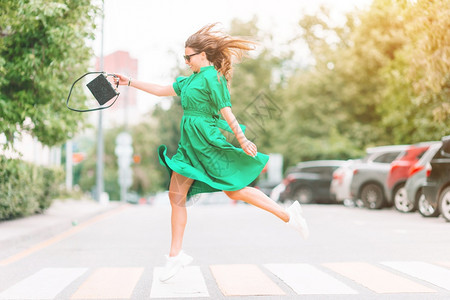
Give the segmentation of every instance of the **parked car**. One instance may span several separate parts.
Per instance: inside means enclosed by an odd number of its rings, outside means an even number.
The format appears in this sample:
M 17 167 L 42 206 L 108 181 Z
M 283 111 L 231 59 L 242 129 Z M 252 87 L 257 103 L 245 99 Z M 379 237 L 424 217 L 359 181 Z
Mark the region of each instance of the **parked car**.
M 353 175 L 350 187 L 351 195 L 352 199 L 356 202 L 360 199 L 368 209 L 379 209 L 385 206 L 391 206 L 393 203 L 388 202 L 386 181 L 390 168 L 390 163 L 400 155 L 409 145 L 396 145 L 394 146 L 384 146 L 371 148 L 367 149 L 367 155 L 361 162 L 354 165 L 353 168 Z
M 295 166 L 290 168 L 286 171 L 286 175 L 282 182 L 275 188 L 271 196 L 275 201 L 284 202 L 298 201 L 304 204 L 316 202 L 333 202 L 333 198 L 330 193 L 330 186 L 333 172 L 346 161 L 341 160 L 320 160 L 316 161 L 309 161 L 300 163 Z
M 387 195 L 389 202 L 393 202 L 395 207 L 398 211 L 407 213 L 415 210 L 414 201 L 408 201 L 406 194 L 405 185 L 407 178 L 408 180 L 409 169 L 418 161 L 433 142 L 425 142 L 408 146 L 391 164 L 390 170 L 387 179 Z
M 439 211 L 434 208 L 429 204 L 424 195 L 422 189 L 426 182 L 426 174 L 428 169 L 427 166 L 433 157 L 440 148 L 442 146 L 442 142 L 439 141 L 429 147 L 429 148 L 422 156 L 419 161 L 410 168 L 409 172 L 409 176 L 406 182 L 405 187 L 407 197 L 406 197 L 413 209 L 417 209 L 422 216 L 427 217 L 433 217 L 439 215 Z
M 344 205 L 354 205 L 353 201 L 351 200 L 350 185 L 352 180 L 353 174 L 353 165 L 354 165 L 362 161 L 360 160 L 348 160 L 341 166 L 333 172 L 333 174 L 330 189 L 330 193 L 337 203 L 344 203 Z
M 442 137 L 442 146 L 436 153 L 429 164 L 431 168 L 427 174 L 427 178 L 426 183 L 423 188 L 424 196 L 432 207 L 440 211 L 441 215 L 448 221 L 450 221 L 450 136 Z

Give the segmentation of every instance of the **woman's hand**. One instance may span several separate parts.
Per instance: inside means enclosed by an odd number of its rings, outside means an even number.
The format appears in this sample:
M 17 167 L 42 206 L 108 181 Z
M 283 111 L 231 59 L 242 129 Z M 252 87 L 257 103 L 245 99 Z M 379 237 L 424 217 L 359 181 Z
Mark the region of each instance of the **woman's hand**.
M 245 139 L 241 144 L 240 142 L 241 147 L 244 151 L 244 152 L 250 156 L 255 157 L 257 154 L 257 148 L 255 144 L 249 140 L 247 139 Z
M 235 135 L 241 147 L 247 155 L 254 157 L 257 155 L 257 148 L 255 144 L 248 140 L 245 136 L 234 115 L 231 110 L 231 107 L 228 107 L 228 106 L 221 109 L 220 112 L 224 118 Z
M 119 85 L 128 85 L 131 78 L 120 74 L 115 73 L 114 75 L 118 77 L 119 78 L 114 77 L 114 82 L 116 85 L 118 80 L 119 81 Z

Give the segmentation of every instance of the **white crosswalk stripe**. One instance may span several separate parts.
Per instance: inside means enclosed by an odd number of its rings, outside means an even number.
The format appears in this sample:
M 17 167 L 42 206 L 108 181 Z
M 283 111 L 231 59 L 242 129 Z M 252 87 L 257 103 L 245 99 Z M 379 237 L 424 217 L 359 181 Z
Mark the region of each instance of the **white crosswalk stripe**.
M 209 297 L 209 295 L 204 278 L 199 267 L 197 266 L 190 266 L 183 269 L 172 279 L 164 283 L 160 282 L 159 279 L 162 269 L 161 267 L 155 267 L 153 274 L 153 280 L 150 298 L 192 298 Z
M 14 285 L 8 289 L 0 293 L 0 299 L 53 299 L 72 282 L 83 274 L 89 269 L 85 268 L 45 268 Z
M 264 266 L 269 269 L 271 272 L 282 280 L 298 294 L 357 294 L 357 292 L 330 275 L 313 266 L 306 264 L 268 264 Z
M 14 284 L 0 292 L 0 299 L 53 299 L 64 294 L 71 299 L 109 299 L 114 298 L 131 299 L 138 286 L 146 286 L 150 291 L 145 292 L 152 298 L 211 298 L 209 290 L 215 284 L 217 293 L 221 293 L 223 298 L 238 296 L 276 295 L 277 299 L 294 295 L 342 295 L 361 294 L 359 295 L 394 293 L 400 294 L 425 293 L 429 295 L 450 296 L 450 268 L 440 262 L 430 263 L 415 261 L 392 261 L 378 263 L 354 262 L 342 262 L 318 264 L 295 263 L 289 264 L 239 265 L 213 265 L 209 266 L 211 272 L 203 272 L 199 266 L 190 266 L 183 269 L 177 276 L 165 283 L 158 282 L 159 274 L 162 268 L 156 266 L 153 270 L 152 284 L 147 283 L 138 285 L 144 278 L 145 268 L 98 268 L 94 269 L 82 268 L 45 268 Z M 89 271 L 92 272 L 81 281 L 81 277 Z
M 431 283 L 435 285 L 443 288 L 450 291 L 450 270 L 443 267 L 438 266 L 423 262 L 417 262 L 384 262 L 383 264 L 387 266 L 409 275 Z
M 340 262 L 336 263 L 327 263 L 323 265 L 337 273 L 338 273 L 375 292 L 381 294 L 404 293 L 431 293 L 435 291 L 417 282 L 390 272 L 379 267 L 365 262 Z

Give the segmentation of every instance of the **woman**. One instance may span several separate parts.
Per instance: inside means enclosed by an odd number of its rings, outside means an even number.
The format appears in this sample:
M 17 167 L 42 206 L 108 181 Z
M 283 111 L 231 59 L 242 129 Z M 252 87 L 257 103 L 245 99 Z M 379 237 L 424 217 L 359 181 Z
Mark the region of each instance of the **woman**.
M 181 135 L 176 154 L 170 159 L 166 154 L 166 145 L 161 145 L 158 150 L 160 162 L 168 171 L 171 177 L 169 189 L 169 197 L 172 210 L 171 221 L 172 237 L 170 251 L 160 280 L 165 281 L 171 278 L 183 267 L 191 262 L 193 258 L 182 252 L 182 241 L 187 220 L 186 201 L 190 196 L 200 193 L 222 191 L 231 199 L 244 201 L 270 212 L 301 233 L 305 239 L 308 235 L 308 228 L 305 220 L 302 216 L 300 204 L 296 202 L 286 210 L 257 189 L 247 186 L 258 177 L 268 160 L 268 156 L 257 152 L 257 146 L 246 138 L 243 130 L 232 113 L 229 90 L 232 74 L 232 63 L 240 59 L 247 51 L 252 49 L 252 42 L 230 36 L 214 29 L 215 23 L 204 27 L 188 38 L 185 44 L 185 62 L 194 73 L 188 77 L 178 77 L 172 85 L 164 86 L 140 81 L 118 74 L 119 84 L 133 87 L 157 96 L 180 96 L 184 114 L 181 121 Z M 219 128 L 233 132 L 242 148 L 237 148 L 227 142 L 225 136 L 220 132 Z M 225 120 L 219 119 L 218 111 Z

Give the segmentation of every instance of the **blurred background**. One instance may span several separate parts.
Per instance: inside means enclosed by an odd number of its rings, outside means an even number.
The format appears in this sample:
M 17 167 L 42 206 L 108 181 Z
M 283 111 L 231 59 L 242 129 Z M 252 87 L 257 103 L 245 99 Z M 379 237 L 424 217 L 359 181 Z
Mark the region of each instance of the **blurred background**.
M 254 184 L 278 201 L 300 200 L 304 203 L 322 199 L 375 208 L 395 204 L 395 198 L 405 185 L 411 169 L 430 147 L 430 143 L 411 159 L 405 174 L 388 182 L 393 160 L 404 158 L 415 144 L 441 141 L 449 132 L 450 94 L 450 3 L 446 1 L 409 0 L 287 1 L 183 1 L 179 0 L 125 1 L 62 1 L 38 0 L 34 1 L 2 1 L 0 21 L 0 180 L 0 220 L 44 211 L 55 198 L 91 197 L 101 201 L 151 202 L 166 189 L 169 179 L 166 170 L 160 166 L 156 151 L 159 144 L 167 144 L 170 156 L 176 152 L 179 136 L 179 124 L 182 114 L 179 97 L 160 98 L 123 86 L 118 103 L 101 113 L 77 113 L 66 109 L 65 101 L 73 81 L 87 71 L 118 72 L 141 80 L 170 85 L 177 76 L 189 74 L 183 59 L 185 39 L 204 25 L 215 22 L 232 35 L 245 36 L 258 42 L 257 48 L 240 64 L 236 64 L 231 89 L 233 110 L 239 121 L 248 126 L 248 138 L 256 143 L 259 151 L 272 155 L 268 167 Z M 349 168 L 345 195 L 337 197 L 336 190 L 330 191 L 331 180 L 345 173 L 333 174 L 340 167 Z M 318 173 L 327 178 L 321 186 L 326 195 L 314 198 L 301 180 L 313 180 Z M 327 170 L 306 171 L 303 162 L 330 161 L 313 167 L 327 166 Z M 442 186 L 435 196 L 438 202 L 447 183 L 448 170 L 438 176 Z M 81 89 L 73 96 L 80 104 L 89 99 L 89 94 Z M 423 192 L 419 188 L 409 201 L 416 209 Z M 375 171 L 360 164 L 368 162 L 385 164 Z M 397 209 L 409 210 L 400 198 Z M 103 172 L 98 180 L 98 164 L 102 164 Z M 396 145 L 401 148 L 377 148 Z M 389 155 L 376 160 L 381 153 Z M 363 178 L 356 178 L 362 174 L 371 174 Z M 118 139 L 123 132 L 127 138 Z

